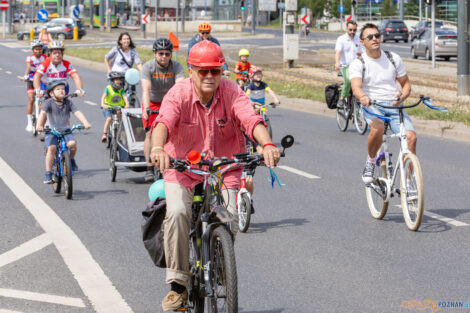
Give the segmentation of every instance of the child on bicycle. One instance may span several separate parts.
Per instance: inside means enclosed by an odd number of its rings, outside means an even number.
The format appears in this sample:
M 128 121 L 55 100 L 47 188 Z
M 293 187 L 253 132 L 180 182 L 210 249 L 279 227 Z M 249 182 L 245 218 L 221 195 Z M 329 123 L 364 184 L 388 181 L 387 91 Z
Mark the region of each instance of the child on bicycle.
M 34 89 L 32 80 L 35 73 L 40 64 L 47 58 L 43 53 L 43 43 L 38 40 L 33 40 L 31 43 L 31 48 L 33 53 L 29 55 L 26 59 L 26 69 L 25 74 L 22 80 L 27 82 L 27 93 L 28 97 L 27 112 L 27 123 L 26 132 L 32 132 L 33 130 L 32 118 L 34 99 Z M 40 89 L 45 89 L 45 85 L 43 83 Z
M 70 115 L 72 112 L 83 125 L 85 129 L 89 129 L 91 125 L 83 114 L 83 113 L 78 110 L 78 107 L 65 97 L 66 94 L 65 89 L 65 82 L 56 80 L 47 85 L 47 94 L 50 98 L 44 101 L 36 129 L 38 131 L 43 131 L 46 120 L 49 120 L 51 129 L 63 130 L 70 127 Z M 45 163 L 46 171 L 44 180 L 44 184 L 53 184 L 52 173 L 52 167 L 55 157 L 57 149 L 58 141 L 55 135 L 50 133 L 45 135 L 45 144 L 47 149 Z M 66 134 L 64 138 L 70 152 L 72 171 L 78 171 L 78 168 L 74 158 L 77 150 L 76 142 L 72 134 Z
M 100 140 L 104 143 L 106 143 L 108 135 L 107 133 L 109 129 L 112 119 L 113 112 L 118 115 L 118 119 L 120 119 L 120 110 L 122 107 L 129 108 L 128 100 L 124 90 L 124 73 L 113 71 L 107 75 L 111 82 L 105 89 L 101 99 L 101 105 L 103 114 L 106 119 L 103 130 L 103 134 Z
M 266 90 L 273 99 L 275 104 L 278 105 L 280 102 L 278 98 L 268 85 L 268 84 L 262 81 L 263 78 L 262 69 L 258 67 L 252 67 L 252 73 L 251 77 L 252 81 L 248 86 L 246 92 L 252 102 L 254 106 L 258 103 L 263 105 L 265 104 Z M 256 111 L 259 113 L 259 110 Z
M 240 61 L 236 63 L 234 71 L 236 74 L 236 81 L 242 90 L 244 90 L 244 86 L 246 81 L 248 80 L 248 74 L 252 66 L 250 62 L 248 62 L 249 54 L 249 50 L 245 49 L 241 49 L 239 52 L 239 57 Z

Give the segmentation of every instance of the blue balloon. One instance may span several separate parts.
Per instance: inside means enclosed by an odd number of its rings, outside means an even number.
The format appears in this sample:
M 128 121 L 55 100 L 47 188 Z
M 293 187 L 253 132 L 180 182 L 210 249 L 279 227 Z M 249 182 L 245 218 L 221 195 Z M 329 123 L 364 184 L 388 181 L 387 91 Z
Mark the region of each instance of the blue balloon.
M 125 79 L 128 84 L 132 85 L 136 85 L 140 80 L 140 74 L 138 70 L 134 69 L 129 69 L 125 74 Z
M 165 198 L 164 180 L 162 179 L 155 181 L 150 187 L 148 192 L 149 200 L 152 202 L 158 198 L 158 197 Z

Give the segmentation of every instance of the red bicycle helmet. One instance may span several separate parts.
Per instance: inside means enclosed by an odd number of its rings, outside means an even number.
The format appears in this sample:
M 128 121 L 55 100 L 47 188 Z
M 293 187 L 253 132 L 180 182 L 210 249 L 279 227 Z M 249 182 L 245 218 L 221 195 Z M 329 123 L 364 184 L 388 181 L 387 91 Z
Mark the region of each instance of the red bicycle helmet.
M 190 66 L 205 67 L 219 67 L 225 64 L 225 60 L 221 49 L 218 45 L 208 40 L 203 40 L 195 45 L 191 48 L 187 62 Z

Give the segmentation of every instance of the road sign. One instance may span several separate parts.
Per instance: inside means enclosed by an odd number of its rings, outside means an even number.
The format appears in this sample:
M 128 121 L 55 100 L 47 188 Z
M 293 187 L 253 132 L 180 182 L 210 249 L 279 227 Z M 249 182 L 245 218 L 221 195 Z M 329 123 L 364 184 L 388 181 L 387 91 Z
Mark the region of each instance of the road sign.
M 142 19 L 142 23 L 144 24 L 148 24 L 149 22 L 149 14 L 147 14 L 143 16 Z
M 282 9 L 281 10 L 286 8 L 285 3 L 283 3 L 279 2 L 278 5 L 278 9 Z
M 78 6 L 74 6 L 73 10 L 72 13 L 73 11 L 73 15 L 75 18 L 79 18 L 80 12 L 80 8 Z
M 251 1 L 247 1 L 246 3 L 246 7 L 249 8 L 253 7 L 252 6 L 252 2 Z
M 308 25 L 310 24 L 310 16 L 307 14 L 305 14 L 305 15 L 301 17 L 301 22 L 303 22 L 303 24 Z
M 2 0 L 0 3 L 0 10 L 5 11 L 9 8 L 9 2 L 5 0 Z
M 37 16 L 40 22 L 41 21 L 46 21 L 48 20 L 48 16 L 49 14 L 47 10 L 43 9 L 42 9 L 37 12 Z
M 338 12 L 340 13 L 344 13 L 345 11 L 345 6 L 343 5 L 339 5 L 338 8 Z
M 272 12 L 276 11 L 276 0 L 259 0 L 258 3 L 258 10 L 261 11 L 272 11 Z

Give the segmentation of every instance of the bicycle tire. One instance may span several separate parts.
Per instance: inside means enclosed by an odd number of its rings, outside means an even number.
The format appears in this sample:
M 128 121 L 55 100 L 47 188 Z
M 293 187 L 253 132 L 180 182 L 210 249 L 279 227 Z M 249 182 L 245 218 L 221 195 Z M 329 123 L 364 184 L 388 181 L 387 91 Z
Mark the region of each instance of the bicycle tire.
M 37 130 L 36 129 L 37 120 L 40 112 L 39 107 L 39 101 L 35 99 L 34 103 L 33 104 L 32 121 L 33 131 L 32 133 L 35 138 L 38 134 Z
M 251 202 L 247 194 L 245 193 L 241 195 L 242 200 L 241 203 L 241 207 L 238 208 L 239 222 L 239 231 L 245 233 L 248 229 L 250 224 L 251 216 Z
M 339 128 L 341 132 L 345 132 L 347 130 L 349 121 L 348 115 L 345 109 L 337 107 L 336 110 L 336 119 L 338 127 Z
M 355 99 L 354 98 L 353 103 L 354 103 L 353 110 L 354 123 L 357 131 L 360 135 L 364 135 L 367 131 L 368 127 L 368 125 L 366 121 L 362 116 L 360 112 L 360 103 Z
M 36 129 L 36 121 L 37 121 L 35 113 L 33 112 L 32 116 L 31 120 L 32 118 L 32 125 L 33 129 L 32 133 L 33 137 L 36 137 L 38 133 Z
M 369 209 L 372 216 L 376 219 L 382 219 L 385 215 L 388 209 L 389 202 L 384 200 L 384 195 L 380 195 L 371 187 L 366 186 L 365 189 L 366 193 L 366 197 Z M 374 177 L 374 181 L 379 181 L 380 187 L 386 191 L 387 185 L 384 183 L 387 179 L 387 172 L 386 163 L 385 159 L 381 159 L 379 167 L 375 170 Z M 377 179 L 382 178 L 384 179 Z
M 62 166 L 64 178 L 64 186 L 65 194 L 67 199 L 72 199 L 73 191 L 72 171 L 71 166 L 71 159 L 68 151 L 64 151 L 62 154 Z
M 228 231 L 223 224 L 214 229 L 210 241 L 210 253 L 212 277 L 212 282 L 214 289 L 214 297 L 206 297 L 206 303 L 209 313 L 215 313 L 219 312 L 234 313 L 238 312 L 238 302 L 237 275 L 236 264 L 232 238 Z M 221 302 L 217 301 L 224 300 Z
M 60 162 L 57 162 L 53 167 L 53 179 L 54 183 L 53 185 L 53 189 L 55 193 L 60 193 L 61 191 L 62 181 L 62 177 L 60 174 Z
M 115 163 L 117 160 L 117 144 L 115 138 L 113 137 L 109 151 L 110 151 L 109 163 L 109 167 L 111 182 L 115 182 L 116 178 L 117 170 Z
M 405 180 L 410 176 L 410 185 L 417 192 L 414 194 L 408 190 L 408 186 L 404 186 L 401 178 L 401 204 L 404 217 L 408 230 L 417 231 L 420 225 L 424 211 L 424 190 L 421 166 L 418 157 L 410 152 L 404 159 Z M 413 208 L 410 207 L 413 202 Z

